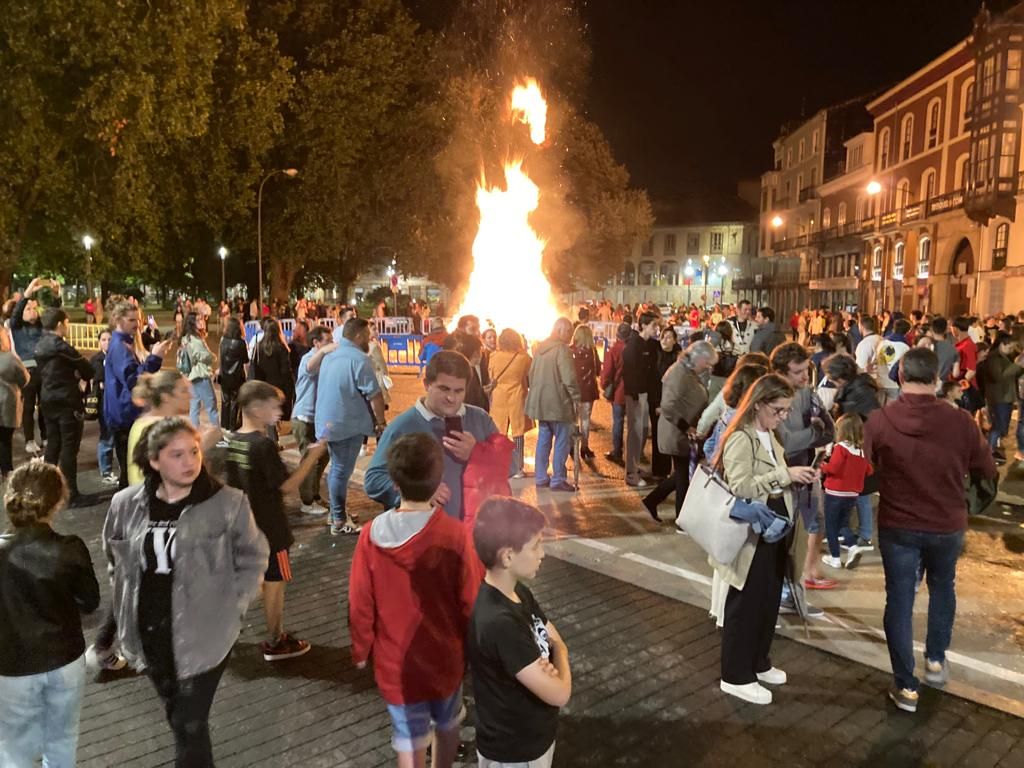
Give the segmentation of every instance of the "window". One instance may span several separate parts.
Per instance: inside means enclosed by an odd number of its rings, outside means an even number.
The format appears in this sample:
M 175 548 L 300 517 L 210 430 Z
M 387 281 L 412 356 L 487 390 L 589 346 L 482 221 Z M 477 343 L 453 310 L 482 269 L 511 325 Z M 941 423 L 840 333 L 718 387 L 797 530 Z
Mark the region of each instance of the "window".
M 679 285 L 679 277 L 680 275 L 678 262 L 671 260 L 660 263 L 660 273 L 659 284 L 662 285 L 674 286 Z
M 928 169 L 923 175 L 921 185 L 922 194 L 921 195 L 921 200 L 925 201 L 929 200 L 935 196 L 936 186 L 936 172 L 932 169 Z
M 791 188 L 791 181 L 787 179 L 785 183 L 785 204 L 788 208 L 790 204 Z
M 797 179 L 797 190 L 799 196 L 804 190 L 804 178 L 803 174 L 798 174 Z
M 634 286 L 636 283 L 636 273 L 634 264 L 630 261 L 626 261 L 623 267 L 623 271 L 620 279 L 619 284 L 625 286 Z
M 816 154 L 818 150 L 819 142 L 819 132 L 817 129 L 812 132 L 812 147 L 811 151 L 812 155 Z
M 675 234 L 667 234 L 664 236 L 663 247 L 663 256 L 674 256 L 676 253 L 676 238 Z
M 714 254 L 718 254 L 722 253 L 723 245 L 723 233 L 719 232 L 712 232 L 711 237 L 710 252 Z
M 974 86 L 974 79 L 968 79 L 963 85 L 961 90 L 960 111 L 960 133 L 965 133 L 969 126 L 970 116 L 973 110 Z
M 969 155 L 965 153 L 956 160 L 955 167 L 955 189 L 959 190 L 964 188 L 968 180 L 966 176 L 966 168 Z
M 802 162 L 804 160 L 805 152 L 805 139 L 800 139 L 798 147 L 798 162 Z
M 896 243 L 894 251 L 894 255 L 892 275 L 894 280 L 902 281 L 904 274 L 905 248 L 905 243 L 901 241 Z
M 817 167 L 811 167 L 810 183 L 810 187 L 817 187 Z
M 882 250 L 881 246 L 876 246 L 873 251 L 872 268 L 872 281 L 881 281 L 881 274 Z
M 912 154 L 912 149 L 913 127 L 914 122 L 912 114 L 908 114 L 904 118 L 901 131 L 902 137 L 900 155 L 900 162 L 904 161 L 910 158 Z
M 930 102 L 928 110 L 928 128 L 926 142 L 926 148 L 930 150 L 938 146 L 939 141 L 941 102 L 937 97 Z
M 1012 49 L 1007 52 L 1007 61 L 1005 71 L 1005 86 L 1006 90 L 1013 91 L 1018 89 L 1020 85 L 1021 53 L 1020 49 Z
M 845 202 L 841 202 L 838 207 L 837 214 L 837 225 L 841 227 L 846 224 L 847 212 L 847 207 Z
M 926 278 L 929 276 L 931 241 L 929 237 L 922 237 L 919 242 L 919 248 L 917 270 L 917 274 L 919 278 Z
M 1009 223 L 1003 223 L 996 228 L 995 246 L 992 253 L 992 270 L 1001 270 L 1006 266 L 1009 229 Z
M 822 229 L 829 229 L 831 225 L 831 210 L 827 207 L 823 209 L 822 218 Z
M 651 286 L 655 284 L 656 280 L 656 267 L 654 261 L 641 261 L 639 267 L 639 280 L 638 284 L 642 286 Z
M 792 167 L 792 158 L 793 156 L 792 147 L 788 147 L 786 155 L 786 169 Z
M 700 250 L 700 234 L 696 232 L 687 233 L 687 255 L 698 255 Z
M 889 147 L 891 134 L 890 129 L 886 128 L 879 133 L 879 169 L 884 170 L 889 167 Z
M 857 169 L 863 164 L 863 146 L 859 144 L 849 149 L 848 164 L 847 170 L 850 171 Z
M 1001 57 L 997 54 L 994 56 L 990 56 L 982 63 L 982 80 L 980 88 L 980 96 L 982 100 L 988 100 L 993 94 L 995 86 L 996 59 Z
M 901 179 L 897 184 L 895 192 L 895 208 L 900 209 L 906 207 L 910 202 L 911 197 L 909 180 L 905 179 Z

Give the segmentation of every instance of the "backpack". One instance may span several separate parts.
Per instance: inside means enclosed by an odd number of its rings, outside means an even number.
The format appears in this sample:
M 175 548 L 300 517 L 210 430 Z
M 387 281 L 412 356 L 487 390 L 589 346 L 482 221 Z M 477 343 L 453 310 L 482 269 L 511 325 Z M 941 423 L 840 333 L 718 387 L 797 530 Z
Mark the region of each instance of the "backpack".
M 176 364 L 178 371 L 187 376 L 191 373 L 192 367 L 192 362 L 187 349 L 187 343 L 182 343 L 177 352 Z

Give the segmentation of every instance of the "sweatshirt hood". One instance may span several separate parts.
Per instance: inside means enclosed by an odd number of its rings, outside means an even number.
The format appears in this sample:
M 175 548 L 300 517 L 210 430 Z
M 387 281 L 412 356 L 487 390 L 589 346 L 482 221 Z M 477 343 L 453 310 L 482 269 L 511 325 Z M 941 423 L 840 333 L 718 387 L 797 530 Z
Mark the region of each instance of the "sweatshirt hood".
M 559 347 L 564 345 L 560 340 L 549 338 L 539 343 L 536 349 L 535 355 L 543 355 L 559 348 Z
M 188 505 L 193 506 L 203 502 L 215 495 L 223 486 L 220 482 L 209 474 L 204 464 L 193 484 L 189 495 L 186 500 Z M 150 500 L 154 499 L 160 483 L 160 477 L 156 474 L 147 474 L 144 485 L 147 494 Z
M 935 396 L 903 393 L 897 401 L 880 410 L 882 418 L 888 421 L 893 428 L 901 434 L 913 437 L 921 437 L 942 428 L 942 419 L 937 417 L 936 406 L 945 407 Z
M 436 516 L 445 514 L 443 510 L 436 508 L 428 511 L 404 511 L 390 510 L 378 516 L 372 522 L 369 533 L 370 540 L 380 551 L 382 555 L 391 559 L 400 567 L 408 571 L 416 566 L 426 548 L 430 546 L 430 537 L 420 535 L 435 520 Z

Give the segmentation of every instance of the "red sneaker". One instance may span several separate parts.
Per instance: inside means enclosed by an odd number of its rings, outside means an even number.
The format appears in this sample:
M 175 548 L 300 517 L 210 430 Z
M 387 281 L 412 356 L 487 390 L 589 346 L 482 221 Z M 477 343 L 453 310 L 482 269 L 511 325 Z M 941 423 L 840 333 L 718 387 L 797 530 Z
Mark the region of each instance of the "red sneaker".
M 262 653 L 265 660 L 270 662 L 283 660 L 301 656 L 308 652 L 311 647 L 309 642 L 295 638 L 286 633 L 278 639 L 276 644 L 272 645 L 267 642 L 262 642 L 261 647 Z
M 825 590 L 832 589 L 839 585 L 837 581 L 821 577 L 804 579 L 804 584 L 806 589 Z

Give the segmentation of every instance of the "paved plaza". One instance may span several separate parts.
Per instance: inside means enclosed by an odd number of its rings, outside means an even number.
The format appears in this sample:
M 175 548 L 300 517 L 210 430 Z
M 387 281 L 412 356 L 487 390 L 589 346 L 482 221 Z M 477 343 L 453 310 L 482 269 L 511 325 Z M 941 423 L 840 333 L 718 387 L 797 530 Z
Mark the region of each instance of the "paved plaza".
M 634 492 L 625 490 L 613 466 L 602 461 L 584 472 L 580 495 L 536 493 L 530 479 L 517 483 L 516 493 L 539 504 L 549 519 L 552 540 L 534 591 L 570 647 L 575 683 L 572 700 L 560 719 L 556 766 L 677 766 L 946 765 L 1024 767 L 1020 639 L 1009 620 L 1024 615 L 1018 603 L 992 597 L 1006 591 L 1019 597 L 1020 562 L 1013 506 L 973 529 L 961 570 L 960 611 L 953 643 L 953 693 L 924 689 L 916 716 L 898 712 L 883 696 L 889 680 L 884 643 L 873 630 L 881 623 L 881 567 L 877 558 L 842 578 L 840 590 L 813 595 L 828 615 L 807 632 L 785 618 L 772 661 L 789 672 L 790 684 L 776 690 L 774 705 L 757 708 L 722 695 L 718 689 L 719 635 L 706 611 L 709 570 L 691 542 L 649 519 Z M 314 644 L 308 656 L 270 665 L 257 652 L 264 630 L 260 605 L 253 605 L 214 704 L 211 725 L 218 766 L 392 766 L 388 718 L 369 671 L 358 672 L 350 662 L 345 599 L 354 538 L 329 536 L 322 519 L 299 515 L 292 516 L 297 542 L 292 552 L 295 580 L 289 587 L 286 614 L 287 629 Z M 83 767 L 172 765 L 172 738 L 151 683 L 134 673 L 105 674 L 89 683 L 83 709 L 79 758 Z M 90 546 L 107 602 L 108 591 L 98 537 L 106 507 L 63 512 L 56 528 L 80 534 Z M 411 402 L 421 384 L 412 376 L 398 375 L 391 416 Z M 83 487 L 93 485 L 94 426 L 90 425 L 82 451 Z M 603 404 L 596 409 L 595 451 L 607 450 L 609 408 Z M 365 520 L 378 510 L 357 491 L 351 497 Z M 980 542 L 992 538 L 1007 550 L 982 549 Z M 988 569 L 1002 569 L 995 585 Z M 85 630 L 91 638 L 98 614 Z M 473 738 L 469 719 L 464 737 Z

